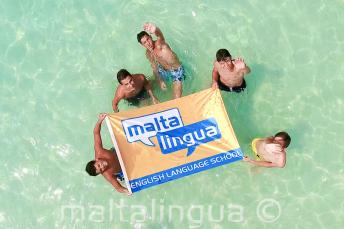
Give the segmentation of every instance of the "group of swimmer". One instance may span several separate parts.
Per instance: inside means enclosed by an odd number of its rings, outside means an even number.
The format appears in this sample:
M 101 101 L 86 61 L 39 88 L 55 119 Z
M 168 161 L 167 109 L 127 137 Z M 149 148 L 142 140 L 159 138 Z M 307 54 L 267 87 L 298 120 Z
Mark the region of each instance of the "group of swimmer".
M 166 82 L 172 81 L 173 99 L 182 97 L 182 84 L 185 78 L 185 71 L 183 66 L 177 56 L 166 42 L 162 32 L 154 23 L 145 23 L 141 32 L 137 34 L 137 40 L 146 50 L 146 56 L 150 63 L 156 80 L 161 90 L 166 90 L 167 86 Z M 224 91 L 240 93 L 245 90 L 246 84 L 244 76 L 251 71 L 242 58 L 233 59 L 231 55 L 227 49 L 219 49 L 216 54 L 216 60 L 214 61 L 212 73 L 212 88 Z M 115 174 L 121 173 L 121 168 L 118 159 L 114 150 L 108 150 L 103 147 L 100 133 L 101 125 L 107 114 L 101 113 L 94 128 L 94 145 L 95 159 L 89 162 L 86 166 L 87 173 L 92 176 L 103 175 L 107 181 L 111 183 L 118 192 L 130 195 L 129 191 L 119 183 L 118 178 Z M 284 168 L 286 161 L 286 149 L 292 140 L 287 132 L 279 132 L 274 136 L 263 138 L 256 138 L 251 143 L 253 152 L 255 153 L 256 159 L 252 159 L 248 156 L 244 156 L 243 161 L 259 166 L 268 167 L 275 167 Z M 118 105 L 122 99 L 127 100 L 130 104 L 137 105 L 142 100 L 149 96 L 153 104 L 160 103 L 153 93 L 151 83 L 146 78 L 144 74 L 131 74 L 125 69 L 120 69 L 117 74 L 117 79 L 119 83 L 112 102 L 113 112 L 119 112 Z M 156 40 L 153 40 L 151 34 L 155 34 Z

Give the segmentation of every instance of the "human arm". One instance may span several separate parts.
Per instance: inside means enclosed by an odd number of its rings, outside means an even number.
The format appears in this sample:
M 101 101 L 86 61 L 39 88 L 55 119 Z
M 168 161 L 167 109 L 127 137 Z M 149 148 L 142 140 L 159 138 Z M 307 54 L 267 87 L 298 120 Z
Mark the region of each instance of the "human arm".
M 155 77 L 160 77 L 158 71 L 157 63 L 154 60 L 153 54 L 147 50 L 146 53 L 146 57 L 149 61 Z
M 101 125 L 103 121 L 107 115 L 106 113 L 100 113 L 98 117 L 98 121 L 96 123 L 93 131 L 94 137 L 94 144 L 95 158 L 97 158 L 98 154 L 103 148 L 101 136 L 100 132 L 101 130 Z
M 161 43 L 165 43 L 165 40 L 163 35 L 161 31 L 155 24 L 148 22 L 143 25 L 143 27 L 144 31 L 149 32 L 147 33 L 154 34 L 157 38 L 157 40 Z
M 212 89 L 218 89 L 218 86 L 219 74 L 215 66 L 213 67 L 212 76 Z
M 118 88 L 115 94 L 114 99 L 112 101 L 112 107 L 114 112 L 119 112 L 118 105 L 120 101 L 123 97 L 120 93 Z
M 241 71 L 245 74 L 249 74 L 251 72 L 250 68 L 246 65 L 244 69 Z
M 255 165 L 265 167 L 274 167 L 283 168 L 285 165 L 285 158 L 279 163 L 270 162 L 266 161 L 260 161 L 254 160 L 248 157 L 249 156 L 244 156 L 243 161 L 248 162 Z
M 113 177 L 112 173 L 108 172 L 107 173 L 103 173 L 104 178 L 115 188 L 117 192 L 122 193 L 129 195 L 131 195 L 131 194 L 128 190 L 128 189 L 123 187 L 118 181 L 117 179 Z
M 149 95 L 152 100 L 153 104 L 155 104 L 159 103 L 159 101 L 155 96 L 152 91 L 152 88 L 150 82 L 146 79 L 144 75 L 143 74 L 144 80 L 144 88 L 145 88 Z

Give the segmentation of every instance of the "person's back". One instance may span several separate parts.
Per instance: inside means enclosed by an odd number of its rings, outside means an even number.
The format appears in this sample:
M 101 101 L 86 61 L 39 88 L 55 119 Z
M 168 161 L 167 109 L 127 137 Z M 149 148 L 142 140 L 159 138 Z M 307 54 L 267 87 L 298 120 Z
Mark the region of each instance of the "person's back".
M 285 132 L 278 132 L 274 137 L 270 137 L 261 139 L 257 138 L 252 141 L 252 149 L 256 156 L 258 160 L 253 160 L 246 156 L 244 157 L 244 161 L 249 162 L 256 165 L 266 167 L 278 167 L 283 168 L 286 163 L 286 149 L 289 145 L 291 141 L 290 136 Z
M 273 139 L 269 138 L 265 138 L 267 139 L 260 140 L 258 141 L 256 146 L 257 148 L 257 152 L 259 156 L 260 159 L 264 161 L 268 161 L 279 165 L 282 166 L 284 165 L 285 157 L 285 149 L 280 146 L 280 145 L 273 142 Z

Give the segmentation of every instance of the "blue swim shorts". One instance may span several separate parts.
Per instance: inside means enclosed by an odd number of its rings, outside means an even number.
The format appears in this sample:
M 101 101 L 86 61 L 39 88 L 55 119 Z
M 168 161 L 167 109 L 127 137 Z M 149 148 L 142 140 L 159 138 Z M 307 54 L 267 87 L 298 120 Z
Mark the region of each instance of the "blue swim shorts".
M 183 66 L 181 65 L 179 68 L 171 70 L 165 70 L 159 63 L 158 66 L 158 72 L 162 79 L 165 81 L 169 80 L 171 78 L 173 82 L 177 81 L 181 81 L 185 80 L 185 71 Z

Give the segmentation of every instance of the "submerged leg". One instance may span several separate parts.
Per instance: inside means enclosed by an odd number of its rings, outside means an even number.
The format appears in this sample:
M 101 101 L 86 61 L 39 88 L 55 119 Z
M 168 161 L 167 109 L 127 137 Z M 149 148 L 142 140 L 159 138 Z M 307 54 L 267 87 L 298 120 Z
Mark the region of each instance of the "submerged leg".
M 173 84 L 173 99 L 178 98 L 180 98 L 182 95 L 182 82 L 180 81 L 174 81 Z

